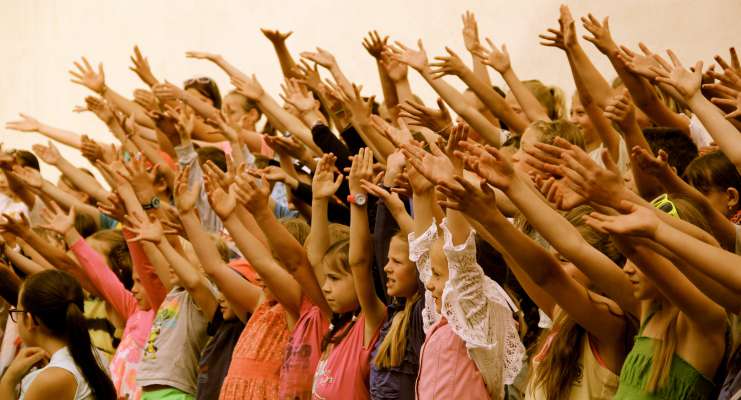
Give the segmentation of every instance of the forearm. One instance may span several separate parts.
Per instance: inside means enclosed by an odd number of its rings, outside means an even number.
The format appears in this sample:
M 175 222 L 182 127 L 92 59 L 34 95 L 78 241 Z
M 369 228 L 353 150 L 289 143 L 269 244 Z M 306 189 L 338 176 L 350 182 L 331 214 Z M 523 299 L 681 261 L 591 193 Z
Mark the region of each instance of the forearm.
M 147 111 L 140 105 L 126 98 L 110 88 L 106 86 L 103 92 L 100 94 L 116 108 L 122 111 L 127 115 L 134 115 L 136 122 L 144 126 L 151 128 L 155 127 L 154 121 L 147 115 Z
M 193 265 L 172 246 L 168 240 L 164 239 L 155 245 L 162 254 L 175 272 L 179 279 L 182 286 L 190 291 L 200 284 L 201 277 Z
M 42 193 L 46 194 L 54 201 L 65 209 L 74 208 L 78 214 L 84 214 L 89 216 L 99 223 L 100 219 L 100 213 L 97 208 L 84 203 L 72 195 L 60 189 L 48 181 L 44 180 L 41 187 Z
M 52 268 L 46 268 L 29 258 L 28 258 L 16 251 L 6 248 L 5 253 L 12 264 L 22 271 L 22 272 L 28 276 L 36 273 L 41 272 L 47 269 L 54 269 Z
M 74 148 L 79 150 L 82 146 L 81 139 L 81 135 L 77 133 L 59 128 L 53 127 L 45 124 L 41 124 L 37 132 L 53 140 L 63 144 Z
M 265 93 L 258 101 L 260 109 L 273 116 L 276 120 L 280 121 L 291 134 L 295 135 L 307 146 L 313 151 L 318 154 L 321 154 L 321 150 L 316 145 L 312 139 L 310 130 L 297 118 L 281 108 L 278 104 L 272 97 Z
M 306 263 L 306 254 L 303 247 L 285 227 L 284 225 L 279 222 L 272 210 L 264 209 L 254 215 L 256 222 L 267 237 L 271 247 L 275 253 L 289 272 L 294 272 Z
M 320 266 L 323 257 L 330 245 L 328 211 L 328 203 L 329 199 L 325 198 L 314 198 L 311 204 L 311 217 L 310 234 L 306 244 L 308 257 L 311 264 L 316 269 Z
M 399 103 L 399 98 L 397 94 L 395 83 L 390 79 L 384 68 L 378 60 L 376 63 L 379 75 L 382 91 L 384 98 L 384 103 L 393 120 L 396 120 L 398 114 L 397 110 L 397 106 Z
M 461 80 L 468 86 L 492 113 L 506 124 L 514 133 L 523 133 L 529 124 L 529 121 L 524 117 L 517 115 L 503 97 L 496 92 L 491 86 L 486 84 L 473 73 L 469 70 L 465 70 L 460 76 Z
M 296 66 L 296 64 L 285 43 L 285 41 L 272 41 L 273 47 L 276 53 L 281 69 L 284 78 L 289 79 L 296 75 L 292 72 Z
M 415 101 L 413 93 L 409 82 L 406 77 L 394 83 L 396 94 L 397 94 L 398 104 L 402 104 L 408 101 Z
M 652 199 L 662 193 L 663 181 L 649 174 L 635 162 L 631 162 L 630 166 L 636 186 L 641 197 L 648 199 Z M 637 123 L 634 120 L 621 126 L 626 147 L 630 152 L 636 146 L 646 150 L 649 154 L 653 155 L 652 149 L 646 139 Z
M 657 242 L 676 254 L 680 258 L 685 260 L 687 264 L 737 293 L 741 293 L 741 271 L 737 268 L 728 268 L 732 265 L 740 265 L 741 257 L 735 254 L 692 237 L 666 224 L 660 224 L 654 235 L 653 239 Z
M 60 159 L 56 166 L 76 187 L 89 195 L 98 201 L 102 202 L 106 201 L 110 193 L 100 186 L 100 184 L 92 177 L 83 172 L 64 158 L 60 158 Z
M 434 217 L 435 213 L 434 210 L 435 206 L 434 199 L 434 191 L 430 190 L 422 193 L 413 193 L 413 216 L 414 232 L 416 237 L 419 237 L 425 233 L 435 219 Z
M 736 166 L 737 170 L 741 171 L 741 137 L 738 130 L 727 120 L 716 106 L 715 106 L 698 91 L 692 98 L 688 100 L 688 105 L 697 116 L 703 125 L 708 131 L 716 143 L 732 163 Z
M 604 108 L 612 95 L 613 91 L 611 86 L 595 66 L 584 51 L 580 44 L 576 43 L 575 45 L 567 49 L 566 51 L 571 63 L 573 63 L 572 68 L 574 75 L 578 73 L 582 80 L 584 85 L 590 92 L 595 102 L 599 108 Z
M 367 205 L 359 206 L 351 203 L 350 243 L 349 247 L 348 262 L 351 268 L 355 290 L 362 310 L 366 315 L 366 321 L 369 321 L 373 327 L 383 318 L 383 304 L 377 296 L 374 289 L 371 267 L 373 253 L 368 221 L 367 209 Z
M 377 159 L 383 163 L 385 163 L 387 157 L 395 150 L 395 146 L 388 140 L 380 134 L 378 132 L 370 123 L 368 119 L 358 119 L 354 117 L 352 119 L 352 123 L 358 133 L 366 145 L 370 147 Z
M 213 120 L 215 121 L 221 118 L 221 115 L 218 109 L 217 109 L 210 104 L 190 93 L 186 91 L 182 91 L 181 94 L 182 99 L 187 105 L 191 106 L 196 113 L 200 115 L 206 120 Z
M 420 71 L 423 77 L 453 110 L 463 119 L 490 144 L 496 147 L 501 147 L 500 138 L 495 127 L 480 114 L 474 107 L 469 105 L 461 93 L 447 83 L 442 79 L 435 79 L 430 75 L 429 68 Z
M 503 72 L 502 76 L 505 81 L 517 100 L 524 112 L 530 122 L 541 121 L 551 121 L 546 111 L 540 103 L 535 97 L 520 80 L 511 68 Z

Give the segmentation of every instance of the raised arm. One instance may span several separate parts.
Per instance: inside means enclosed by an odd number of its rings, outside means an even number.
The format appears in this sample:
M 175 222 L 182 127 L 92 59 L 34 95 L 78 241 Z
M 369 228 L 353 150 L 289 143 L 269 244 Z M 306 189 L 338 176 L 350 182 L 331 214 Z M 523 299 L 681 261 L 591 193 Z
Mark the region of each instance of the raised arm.
M 286 45 L 286 39 L 290 37 L 293 32 L 282 33 L 277 30 L 272 30 L 261 28 L 260 30 L 271 43 L 277 55 L 283 76 L 287 79 L 294 76 L 293 72 L 296 64 Z
M 694 72 L 685 69 L 675 54 L 670 49 L 668 53 L 672 61 L 672 65 L 661 59 L 661 68 L 656 67 L 652 68 L 658 75 L 657 80 L 673 86 L 685 100 L 687 104 L 697 116 L 724 153 L 740 172 L 741 170 L 741 138 L 737 129 L 727 120 L 719 109 L 703 96 L 700 90 L 703 63 L 699 61 L 694 66 Z
M 248 313 L 253 313 L 263 299 L 262 290 L 245 279 L 238 277 L 237 273 L 226 265 L 219 254 L 211 236 L 204 230 L 195 211 L 195 204 L 198 191 L 188 187 L 187 178 L 182 174 L 176 188 L 176 201 L 181 221 L 190 241 L 193 245 L 196 254 L 205 272 L 210 276 L 233 307 L 240 319 L 245 318 Z
M 179 279 L 180 285 L 187 290 L 204 315 L 209 316 L 213 315 L 218 305 L 214 294 L 209 287 L 208 280 L 198 272 L 197 268 L 193 265 L 175 249 L 165 237 L 166 233 L 158 220 L 145 219 L 134 216 L 129 218 L 129 222 L 132 227 L 130 230 L 138 236 L 131 239 L 133 241 L 148 241 L 157 245 L 157 247 L 165 257 Z
M 505 122 L 513 132 L 521 133 L 529 126 L 529 121 L 523 116 L 516 114 L 504 98 L 495 91 L 492 86 L 477 76 L 475 72 L 466 67 L 458 55 L 447 47 L 448 56 L 434 58 L 440 61 L 434 65 L 440 68 L 432 72 L 437 76 L 444 74 L 453 74 L 458 76 L 476 95 L 489 110 L 498 118 Z M 479 59 L 489 65 L 494 65 L 498 68 L 509 68 L 509 58 L 507 54 L 498 50 L 495 46 L 491 45 L 490 51 L 480 46 L 475 53 Z
M 85 173 L 65 159 L 61 155 L 56 147 L 50 141 L 47 146 L 39 144 L 33 145 L 33 149 L 37 156 L 48 164 L 56 167 L 78 188 L 91 196 L 98 201 L 106 201 L 110 193 L 101 186 L 96 179 Z
M 21 112 L 19 115 L 21 119 L 16 121 L 7 122 L 4 128 L 24 132 L 34 132 L 39 133 L 51 139 L 76 149 L 81 149 L 81 135 L 77 133 L 54 127 L 47 125 L 28 115 Z
M 311 187 L 311 214 L 310 233 L 306 243 L 307 254 L 309 261 L 317 272 L 318 276 L 324 278 L 324 274 L 321 264 L 324 255 L 330 246 L 329 225 L 328 213 L 329 201 L 334 201 L 333 197 L 343 180 L 344 176 L 340 172 L 335 179 L 334 173 L 336 157 L 331 153 L 325 153 L 317 164 Z
M 587 243 L 572 224 L 554 210 L 525 179 L 516 174 L 508 160 L 494 148 L 483 149 L 468 146 L 464 144 L 471 153 L 466 159 L 467 164 L 471 164 L 474 170 L 491 184 L 503 191 L 520 210 L 530 223 L 561 255 L 569 260 L 581 270 L 625 311 L 635 316 L 639 316 L 639 304 L 632 294 L 630 282 L 620 268 L 606 256 Z
M 371 267 L 372 261 L 372 245 L 367 212 L 367 203 L 359 205 L 357 201 L 351 201 L 350 243 L 348 261 L 351 268 L 355 290 L 362 310 L 365 315 L 365 333 L 366 343 L 373 335 L 385 318 L 386 314 L 385 305 L 377 295 L 374 289 Z M 373 153 L 369 148 L 364 148 L 354 157 L 349 177 L 350 192 L 353 196 L 366 195 L 362 187 L 361 180 L 370 180 L 373 175 Z
M 500 146 L 499 130 L 471 105 L 467 103 L 463 95 L 454 88 L 441 79 L 437 79 L 433 76 L 421 39 L 418 43 L 418 51 L 408 48 L 397 42 L 399 48 L 391 47 L 394 53 L 393 57 L 397 60 L 406 64 L 418 71 L 421 75 L 433 88 L 451 107 L 460 116 L 477 132 L 489 142 L 496 147 Z

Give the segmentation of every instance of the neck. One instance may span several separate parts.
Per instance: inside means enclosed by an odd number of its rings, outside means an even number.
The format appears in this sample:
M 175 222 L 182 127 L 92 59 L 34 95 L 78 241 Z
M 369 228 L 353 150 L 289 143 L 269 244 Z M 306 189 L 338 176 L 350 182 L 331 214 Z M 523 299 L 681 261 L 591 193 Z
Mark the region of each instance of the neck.
M 60 339 L 49 336 L 45 336 L 45 337 L 37 341 L 37 346 L 45 350 L 49 355 L 52 355 L 62 348 L 67 346 L 68 344 L 67 342 Z

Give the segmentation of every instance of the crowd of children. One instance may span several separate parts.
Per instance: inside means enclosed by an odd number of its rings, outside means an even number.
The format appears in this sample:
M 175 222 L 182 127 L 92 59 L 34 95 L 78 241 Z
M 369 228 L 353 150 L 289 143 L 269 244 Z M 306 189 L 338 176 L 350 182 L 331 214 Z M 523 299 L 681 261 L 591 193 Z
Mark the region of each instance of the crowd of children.
M 234 88 L 224 96 L 210 77 L 192 78 L 179 87 L 156 76 L 137 47 L 131 68 L 146 85 L 130 99 L 112 89 L 102 67 L 82 58 L 70 73 L 73 81 L 93 92 L 77 110 L 94 112 L 116 139 L 107 144 L 23 115 L 5 128 L 44 135 L 50 142 L 33 144 L 33 151 L 0 149 L 1 260 L 0 265 L 0 399 L 328 399 L 718 399 L 741 400 L 741 359 L 738 317 L 741 300 L 741 64 L 733 47 L 728 60 L 716 55 L 717 68 L 686 67 L 675 53 L 657 54 L 641 43 L 639 51 L 616 44 L 607 21 L 588 15 L 580 19 L 585 36 L 610 61 L 615 79 L 610 83 L 587 57 L 570 10 L 562 5 L 558 25 L 541 35 L 541 44 L 565 53 L 576 87 L 568 108 L 562 89 L 517 77 L 506 46 L 480 40 L 474 14 L 464 14 L 462 34 L 471 64 L 451 50 L 431 62 L 421 40 L 415 45 L 394 42 L 374 31 L 361 42 L 377 65 L 383 91 L 380 103 L 345 76 L 330 51 L 302 52 L 297 63 L 285 45 L 290 33 L 262 30 L 275 48 L 285 80 L 279 100 L 264 90 L 256 76 L 243 72 L 216 53 L 187 52 L 188 58 L 212 62 L 228 75 Z M 408 81 L 415 72 L 440 96 L 436 106 L 423 105 Z M 60 155 L 57 144 L 78 149 L 91 165 L 79 168 Z M 62 177 L 54 184 L 40 173 L 40 162 L 58 169 Z M 508 88 L 492 86 L 489 67 L 501 76 Z M 449 84 L 446 76 L 457 76 L 467 87 L 463 93 Z

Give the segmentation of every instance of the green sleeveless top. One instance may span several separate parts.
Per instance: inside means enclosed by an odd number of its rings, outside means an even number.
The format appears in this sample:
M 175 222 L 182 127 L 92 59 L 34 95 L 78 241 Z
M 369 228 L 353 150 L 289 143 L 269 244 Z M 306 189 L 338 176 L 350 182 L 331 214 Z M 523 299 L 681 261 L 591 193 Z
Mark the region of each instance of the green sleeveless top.
M 654 350 L 654 346 L 658 344 L 658 340 L 652 338 L 641 336 L 646 324 L 655 313 L 650 312 L 646 320 L 642 323 L 634 345 L 624 362 L 619 379 L 619 385 L 614 400 L 705 400 L 710 398 L 714 389 L 714 383 L 703 375 L 675 353 L 672 359 L 667 384 L 652 393 L 648 393 L 644 390 L 650 375 Z

